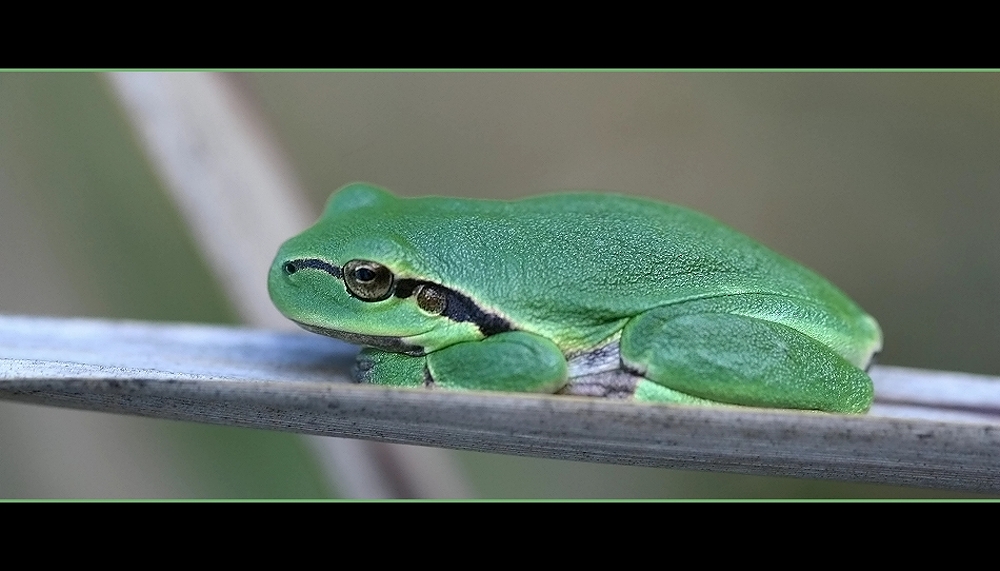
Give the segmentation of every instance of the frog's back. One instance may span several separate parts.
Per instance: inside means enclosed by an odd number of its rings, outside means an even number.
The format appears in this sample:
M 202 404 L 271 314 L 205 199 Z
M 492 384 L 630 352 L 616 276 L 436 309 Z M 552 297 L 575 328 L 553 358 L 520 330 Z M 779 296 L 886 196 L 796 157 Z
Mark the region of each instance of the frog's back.
M 402 199 L 396 220 L 409 227 L 403 234 L 409 236 L 412 244 L 447 267 L 450 281 L 461 284 L 464 279 L 510 301 L 519 291 L 531 297 L 548 297 L 558 287 L 560 298 L 570 302 L 601 300 L 615 315 L 620 307 L 628 316 L 647 308 L 692 298 L 750 292 L 768 292 L 812 298 L 825 294 L 831 286 L 822 278 L 703 214 L 678 206 L 612 194 L 580 193 L 548 195 L 508 202 L 432 198 Z M 443 258 L 440 245 L 445 243 L 447 255 Z M 404 208 L 411 200 L 416 208 Z M 428 224 L 427 218 L 440 219 Z
M 415 253 L 414 265 L 422 265 L 421 273 L 454 287 L 517 324 L 530 324 L 539 333 L 566 338 L 563 344 L 581 347 L 600 341 L 621 328 L 628 319 L 652 308 L 690 300 L 751 293 L 803 299 L 818 306 L 818 310 L 843 317 L 846 322 L 867 316 L 849 299 L 821 277 L 709 217 L 683 207 L 637 198 L 610 194 L 574 193 L 545 195 L 513 201 L 471 200 L 432 197 L 396 200 L 378 213 L 381 228 L 404 238 Z

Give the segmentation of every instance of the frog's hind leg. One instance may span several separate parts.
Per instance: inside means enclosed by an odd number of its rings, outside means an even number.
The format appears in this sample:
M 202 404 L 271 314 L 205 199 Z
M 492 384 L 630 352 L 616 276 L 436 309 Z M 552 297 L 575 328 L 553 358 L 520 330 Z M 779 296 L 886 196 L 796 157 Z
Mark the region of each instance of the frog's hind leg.
M 723 403 L 752 406 L 858 413 L 867 411 L 871 403 L 873 390 L 868 376 L 825 345 L 789 326 L 767 320 L 724 311 L 730 306 L 710 299 L 655 309 L 633 318 L 623 330 L 621 340 L 621 358 L 626 369 L 645 378 L 636 388 L 635 398 L 641 400 L 694 403 Z

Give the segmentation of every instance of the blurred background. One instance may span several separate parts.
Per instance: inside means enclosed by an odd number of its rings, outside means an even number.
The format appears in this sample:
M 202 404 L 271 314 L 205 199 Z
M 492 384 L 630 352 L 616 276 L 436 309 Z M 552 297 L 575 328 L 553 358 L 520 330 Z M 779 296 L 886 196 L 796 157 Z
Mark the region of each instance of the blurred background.
M 1000 375 L 999 337 L 1000 233 L 1000 74 L 986 73 L 334 73 L 225 73 L 245 104 L 258 114 L 288 160 L 316 217 L 330 192 L 350 181 L 369 181 L 405 195 L 513 198 L 562 189 L 599 189 L 652 197 L 701 210 L 830 278 L 880 321 L 887 341 L 879 363 Z M 0 313 L 238 324 L 238 317 L 153 168 L 106 77 L 90 73 L 0 73 Z M 0 498 L 329 498 L 344 494 L 309 446 L 296 435 L 135 418 L 0 402 Z M 449 451 L 470 495 L 489 498 L 888 497 L 953 497 L 957 494 L 917 489 L 604 465 Z

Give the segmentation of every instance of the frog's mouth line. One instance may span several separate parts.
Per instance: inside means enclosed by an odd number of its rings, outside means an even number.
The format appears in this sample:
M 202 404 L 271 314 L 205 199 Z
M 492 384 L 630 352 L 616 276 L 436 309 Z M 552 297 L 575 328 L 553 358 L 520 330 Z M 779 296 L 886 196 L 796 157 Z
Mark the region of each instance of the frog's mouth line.
M 422 356 L 426 354 L 423 347 L 410 344 L 399 337 L 368 335 L 348 332 L 304 323 L 296 320 L 292 320 L 305 330 L 345 341 L 352 344 L 378 348 L 386 351 L 414 356 Z

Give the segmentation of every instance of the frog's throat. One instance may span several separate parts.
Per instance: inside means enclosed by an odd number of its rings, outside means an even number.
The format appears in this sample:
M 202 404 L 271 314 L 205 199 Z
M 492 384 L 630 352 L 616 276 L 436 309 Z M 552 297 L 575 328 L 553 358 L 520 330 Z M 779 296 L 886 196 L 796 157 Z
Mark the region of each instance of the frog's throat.
M 421 356 L 426 354 L 424 348 L 406 342 L 403 338 L 390 336 L 381 336 L 360 334 L 322 327 L 293 320 L 297 325 L 311 332 L 339 339 L 352 344 L 378 348 L 389 352 L 406 354 L 413 356 Z

